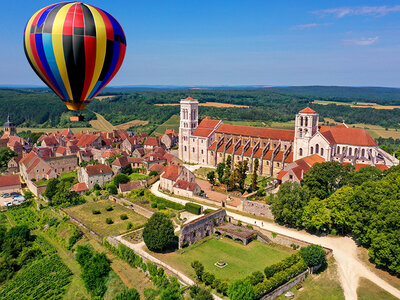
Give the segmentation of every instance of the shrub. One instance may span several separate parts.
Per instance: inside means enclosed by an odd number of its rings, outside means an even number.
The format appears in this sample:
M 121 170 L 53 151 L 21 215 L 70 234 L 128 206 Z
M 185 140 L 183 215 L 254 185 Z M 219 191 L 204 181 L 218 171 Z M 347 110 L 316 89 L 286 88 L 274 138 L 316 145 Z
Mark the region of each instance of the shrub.
M 300 249 L 300 254 L 309 267 L 317 266 L 321 264 L 326 264 L 326 254 L 322 247 L 318 245 L 309 245 L 311 246 L 304 247 Z
M 248 281 L 244 280 L 236 280 L 232 282 L 233 283 L 229 286 L 228 293 L 229 299 L 234 300 L 251 300 L 256 299 L 256 295 L 252 285 Z
M 202 281 L 202 277 L 204 272 L 204 266 L 201 262 L 196 260 L 191 263 L 191 266 L 194 270 L 198 279 L 201 281 Z
M 160 203 L 158 204 L 157 205 L 157 209 L 160 210 L 164 210 L 166 208 L 164 204 Z
M 198 204 L 188 202 L 188 203 L 185 204 L 185 210 L 191 213 L 198 215 L 202 214 L 201 213 L 202 206 Z
M 253 229 L 253 226 L 249 224 L 245 226 L 248 227 L 246 228 Z
M 97 195 L 95 196 L 100 196 L 101 194 L 100 190 L 97 190 L 95 194 Z
M 118 193 L 118 189 L 116 185 L 112 183 L 108 183 L 107 185 L 106 183 L 106 189 L 109 193 L 110 194 L 114 195 Z
M 106 218 L 106 223 L 109 224 L 113 224 L 114 223 L 112 219 L 110 218 Z
M 112 206 L 108 206 L 104 209 L 107 211 L 113 211 L 113 207 Z
M 128 217 L 126 214 L 121 214 L 120 217 L 121 220 L 125 220 L 129 218 Z
M 92 210 L 92 214 L 97 215 L 97 214 L 101 214 L 100 210 Z
M 130 222 L 128 222 L 127 225 L 127 230 L 129 230 L 133 228 L 133 224 Z
M 153 172 L 152 170 L 149 174 L 150 177 L 157 176 L 159 173 L 158 172 L 153 170 Z
M 93 189 L 97 191 L 101 190 L 101 189 L 100 185 L 96 183 L 93 188 Z
M 237 223 L 238 226 L 242 226 L 242 222 L 239 220 Z
M 204 272 L 202 276 L 202 280 L 206 285 L 210 285 L 214 282 L 215 278 L 215 275 L 209 272 Z
M 140 300 L 140 296 L 137 290 L 133 288 L 126 290 L 113 297 L 113 300 Z
M 205 209 L 204 212 L 204 214 L 208 214 L 215 211 L 216 210 L 209 209 Z
M 175 240 L 174 229 L 172 222 L 166 215 L 162 213 L 156 212 L 151 217 L 146 224 L 143 231 L 143 238 L 145 243 L 149 250 L 157 252 L 163 251 L 170 247 Z
M 67 248 L 70 250 L 75 244 L 83 235 L 82 231 L 78 230 L 75 226 L 75 229 L 72 236 L 69 237 L 68 244 Z
M 114 176 L 113 181 L 114 185 L 118 187 L 121 183 L 123 184 L 129 182 L 130 180 L 129 176 L 125 174 L 121 173 L 118 174 Z
M 209 290 L 202 288 L 198 286 L 191 286 L 190 289 L 190 297 L 195 300 L 213 300 L 213 297 Z

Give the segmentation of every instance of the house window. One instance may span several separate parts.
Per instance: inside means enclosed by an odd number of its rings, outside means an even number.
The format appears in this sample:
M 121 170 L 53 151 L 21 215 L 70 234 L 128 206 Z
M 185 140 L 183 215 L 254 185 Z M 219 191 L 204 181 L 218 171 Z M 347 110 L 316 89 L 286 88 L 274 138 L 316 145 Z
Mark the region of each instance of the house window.
M 352 154 L 352 148 L 349 148 L 349 156 L 353 155 Z
M 184 146 L 184 150 L 186 153 L 187 150 L 187 146 Z
M 337 150 L 337 154 L 340 154 L 340 147 L 338 145 Z
M 222 157 L 222 153 L 221 152 L 219 156 Z
M 303 154 L 303 149 L 301 147 L 299 150 L 299 155 L 302 156 Z
M 281 166 L 280 165 L 280 163 L 277 163 L 277 167 Z
M 205 153 L 203 152 L 205 151 L 201 150 L 201 154 Z
M 194 148 L 193 146 L 192 151 L 195 152 L 195 147 Z
M 315 150 L 318 155 L 319 151 L 319 144 L 316 144 L 315 148 L 316 146 L 316 150 Z
M 361 154 L 364 158 L 365 154 L 365 149 L 362 149 L 362 153 L 361 151 L 362 154 Z
M 321 148 L 321 156 L 325 155 L 324 154 L 324 150 L 325 149 Z
M 300 120 L 300 125 L 303 126 L 303 117 L 301 117 Z

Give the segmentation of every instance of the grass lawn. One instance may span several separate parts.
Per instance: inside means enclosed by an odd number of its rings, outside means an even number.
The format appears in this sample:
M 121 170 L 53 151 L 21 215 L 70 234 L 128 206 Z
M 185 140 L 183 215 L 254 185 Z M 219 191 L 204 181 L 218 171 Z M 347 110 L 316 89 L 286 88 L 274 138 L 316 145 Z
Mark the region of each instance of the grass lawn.
M 77 177 L 77 171 L 72 171 L 70 172 L 62 173 L 60 176 L 61 179 L 72 178 L 76 179 Z
M 124 207 L 109 200 L 102 200 L 94 202 L 90 202 L 80 205 L 72 207 L 66 209 L 67 212 L 97 233 L 102 237 L 121 234 L 127 231 L 127 225 L 130 221 L 133 225 L 132 229 L 137 228 L 145 224 L 147 220 L 146 218 Z M 129 218 L 125 220 L 121 220 L 120 215 L 125 213 Z M 111 218 L 114 223 L 112 224 L 106 224 L 106 218 Z M 106 211 L 106 206 L 113 206 L 113 211 Z M 93 214 L 92 210 L 100 210 L 101 214 Z
M 255 240 L 246 246 L 238 242 L 233 241 L 228 238 L 217 239 L 213 237 L 202 244 L 196 244 L 190 247 L 182 254 L 176 252 L 165 254 L 151 253 L 155 256 L 166 263 L 171 265 L 180 271 L 194 278 L 195 274 L 190 264 L 196 259 L 203 263 L 205 270 L 214 273 L 217 278 L 231 280 L 243 278 L 255 271 L 263 271 L 266 266 L 277 262 L 294 252 L 290 249 L 265 244 Z M 218 261 L 223 261 L 227 263 L 227 266 L 220 268 L 213 265 Z
M 369 280 L 365 278 L 360 278 L 359 282 L 359 286 L 357 290 L 358 299 L 361 300 L 375 300 L 379 299 L 392 300 L 398 299 L 392 295 L 381 288 Z
M 216 169 L 212 168 L 202 167 L 198 169 L 194 172 L 196 173 L 201 177 L 205 178 L 206 180 L 207 178 L 207 173 L 209 173 L 211 171 L 216 171 Z M 218 176 L 216 173 L 216 177 Z
M 177 132 L 179 131 L 180 117 L 179 115 L 173 115 L 165 122 L 157 127 L 153 133 L 158 136 L 160 136 L 164 134 L 166 129 L 173 129 Z
M 45 185 L 47 185 L 49 181 L 45 179 L 40 179 L 42 180 L 37 180 L 32 182 L 38 186 Z
M 319 274 L 315 274 L 309 275 L 306 279 L 302 284 L 303 287 L 298 291 L 295 287 L 290 290 L 295 294 L 295 299 L 300 300 L 319 299 L 340 300 L 344 300 L 344 294 L 338 278 L 336 261 L 333 259 L 328 260 L 328 268 L 323 272 Z
M 144 180 L 150 177 L 144 174 L 138 173 L 133 173 L 129 175 L 130 180 L 133 181 L 140 180 Z

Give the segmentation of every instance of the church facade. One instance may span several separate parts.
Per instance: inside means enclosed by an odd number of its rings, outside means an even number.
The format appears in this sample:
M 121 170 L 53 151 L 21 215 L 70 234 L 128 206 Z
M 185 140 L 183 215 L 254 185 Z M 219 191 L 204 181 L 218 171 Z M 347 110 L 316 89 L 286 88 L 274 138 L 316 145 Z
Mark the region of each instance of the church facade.
M 225 124 L 220 120 L 213 120 L 207 117 L 198 123 L 198 106 L 199 102 L 195 99 L 189 97 L 181 100 L 179 139 L 179 158 L 185 162 L 214 166 L 225 161 L 227 157 L 231 155 L 233 165 L 239 161 L 248 160 L 249 172 L 252 172 L 255 158 L 259 159 L 259 171 L 261 175 L 274 177 L 289 164 L 297 160 L 316 154 L 320 156 L 327 161 L 336 161 L 343 163 L 370 165 L 383 165 L 390 167 L 399 163 L 397 159 L 379 148 L 371 136 L 363 129 L 350 128 L 344 124 L 330 127 L 326 126 L 319 126 L 319 114 L 308 107 L 300 111 L 295 117 L 295 130 L 289 130 L 247 126 Z

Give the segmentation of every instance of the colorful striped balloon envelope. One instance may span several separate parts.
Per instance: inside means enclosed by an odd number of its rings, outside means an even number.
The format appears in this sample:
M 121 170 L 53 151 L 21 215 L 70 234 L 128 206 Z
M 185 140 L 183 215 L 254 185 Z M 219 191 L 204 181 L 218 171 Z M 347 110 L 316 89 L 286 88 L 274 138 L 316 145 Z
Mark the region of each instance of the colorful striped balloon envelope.
M 105 11 L 90 5 L 78 2 L 66 2 L 50 5 L 40 10 L 31 17 L 26 26 L 24 34 L 24 47 L 26 56 L 31 66 L 36 73 L 65 103 L 70 110 L 83 110 L 90 102 L 111 80 L 116 74 L 120 68 L 124 58 L 126 49 L 126 39 L 122 28 L 115 18 Z

